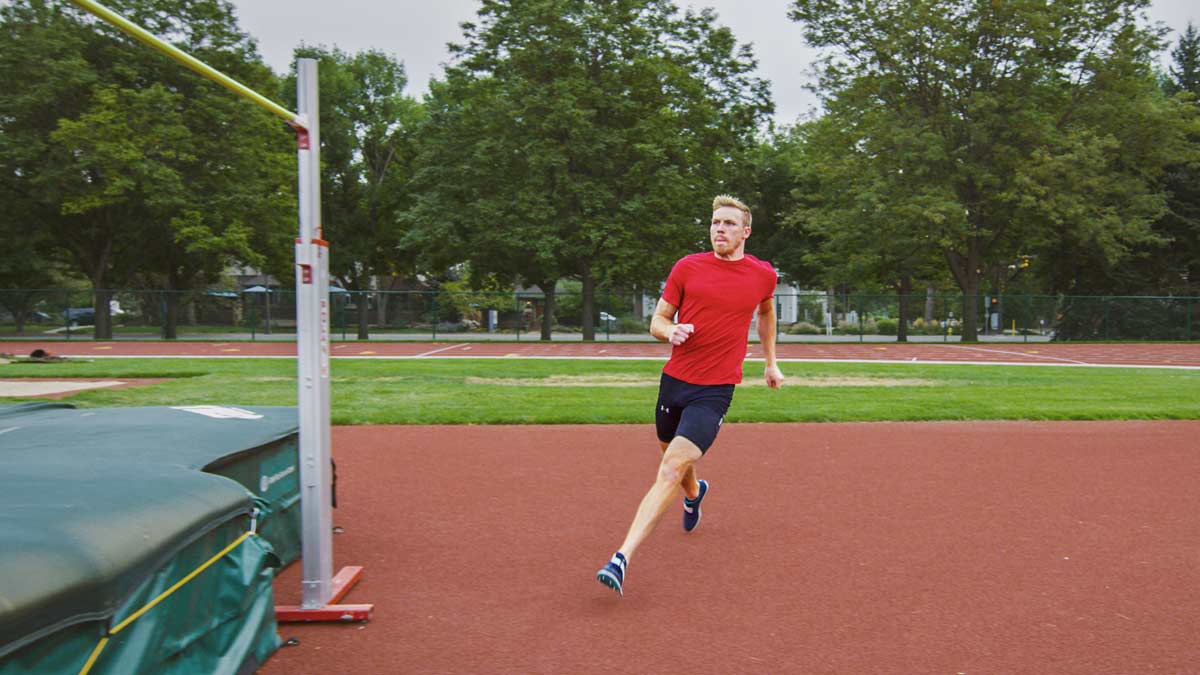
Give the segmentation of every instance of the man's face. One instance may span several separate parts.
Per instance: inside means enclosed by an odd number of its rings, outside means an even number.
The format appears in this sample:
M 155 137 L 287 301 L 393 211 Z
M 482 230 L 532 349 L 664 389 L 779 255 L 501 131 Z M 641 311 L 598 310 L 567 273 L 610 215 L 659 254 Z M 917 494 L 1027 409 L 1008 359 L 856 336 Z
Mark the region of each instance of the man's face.
M 744 226 L 743 221 L 744 214 L 739 209 L 729 206 L 722 206 L 713 212 L 710 228 L 710 237 L 714 252 L 720 256 L 728 255 L 738 250 L 749 235 L 751 228 Z

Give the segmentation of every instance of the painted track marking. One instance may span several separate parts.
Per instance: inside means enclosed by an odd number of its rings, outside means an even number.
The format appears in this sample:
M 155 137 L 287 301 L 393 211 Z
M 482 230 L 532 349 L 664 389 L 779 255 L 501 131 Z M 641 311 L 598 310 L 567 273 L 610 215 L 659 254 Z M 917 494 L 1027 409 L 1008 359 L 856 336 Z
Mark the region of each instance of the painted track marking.
M 1087 362 L 1058 357 L 1046 356 L 1041 355 L 1036 352 L 1019 352 L 978 347 L 958 346 L 953 348 L 991 353 L 1005 354 L 1024 357 L 1032 354 L 1041 359 L 1046 359 L 1065 362 L 1080 365 L 1094 365 Z
M 458 343 L 449 346 L 429 351 L 416 355 L 416 358 L 424 357 L 441 352 L 457 348 L 467 346 L 463 343 Z
M 1071 361 L 1062 363 L 999 361 L 939 360 L 928 359 L 919 361 L 888 359 L 787 358 L 781 357 L 776 360 L 781 363 L 851 363 L 893 365 L 959 365 L 1032 367 L 1100 368 L 1168 369 L 1200 371 L 1200 365 L 1178 365 L 1103 363 L 1094 363 Z M 635 361 L 666 361 L 666 356 L 570 356 L 523 355 L 511 353 L 504 355 L 475 355 L 468 358 L 482 360 L 505 359 L 554 360 Z M 160 355 L 87 355 L 87 358 L 104 359 L 296 359 L 296 355 L 188 355 L 184 354 Z M 429 357 L 422 355 L 378 355 L 369 357 L 347 356 L 331 356 L 332 360 L 363 358 L 378 360 L 410 360 L 424 358 L 453 360 L 461 357 L 446 355 L 437 355 Z M 763 357 L 745 359 L 754 362 L 764 362 Z M 79 354 L 59 354 L 66 357 L 83 357 Z

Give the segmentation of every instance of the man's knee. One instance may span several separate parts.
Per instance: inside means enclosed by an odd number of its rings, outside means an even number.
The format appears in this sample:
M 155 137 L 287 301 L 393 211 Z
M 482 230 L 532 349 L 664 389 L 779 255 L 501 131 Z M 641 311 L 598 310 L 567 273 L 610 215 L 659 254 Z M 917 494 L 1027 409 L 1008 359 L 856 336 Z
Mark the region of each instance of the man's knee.
M 698 447 L 688 439 L 680 436 L 675 438 L 668 446 L 665 451 L 660 465 L 659 480 L 667 483 L 676 484 L 680 483 L 687 471 L 702 455 Z

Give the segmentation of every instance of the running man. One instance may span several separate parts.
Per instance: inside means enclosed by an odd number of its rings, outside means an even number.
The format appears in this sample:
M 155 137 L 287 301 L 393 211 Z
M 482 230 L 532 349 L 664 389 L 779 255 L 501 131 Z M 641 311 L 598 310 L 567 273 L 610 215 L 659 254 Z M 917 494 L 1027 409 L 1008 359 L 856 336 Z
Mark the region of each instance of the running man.
M 741 383 L 749 326 L 756 310 L 758 314 L 757 330 L 766 359 L 764 377 L 769 388 L 778 389 L 785 379 L 776 364 L 775 343 L 776 317 L 773 297 L 777 276 L 770 264 L 744 253 L 745 240 L 750 236 L 752 216 L 748 207 L 733 197 L 722 195 L 714 198 L 710 232 L 712 251 L 688 255 L 674 264 L 653 316 L 649 332 L 657 339 L 673 344 L 671 356 L 662 372 L 655 416 L 656 428 L 663 454 L 655 482 L 641 502 L 625 540 L 609 562 L 597 572 L 597 580 L 621 594 L 629 560 L 656 525 L 682 486 L 684 494 L 683 531 L 692 532 L 701 520 L 701 502 L 710 490 L 709 482 L 696 478 L 695 464 L 712 445 L 731 402 L 735 384 Z

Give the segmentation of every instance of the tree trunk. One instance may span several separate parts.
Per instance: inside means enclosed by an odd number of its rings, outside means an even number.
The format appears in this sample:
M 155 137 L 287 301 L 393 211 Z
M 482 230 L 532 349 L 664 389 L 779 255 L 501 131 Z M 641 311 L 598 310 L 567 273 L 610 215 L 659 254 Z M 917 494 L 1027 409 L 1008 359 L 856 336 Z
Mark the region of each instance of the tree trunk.
M 112 247 L 112 238 L 106 238 L 101 244 L 98 250 L 88 246 L 88 242 L 80 241 L 72 250 L 73 255 L 91 282 L 93 307 L 93 340 L 111 340 L 112 330 L 109 301 L 110 292 L 101 290 L 106 284 L 105 276 L 108 271 L 108 262 Z
M 375 291 L 376 305 L 376 324 L 382 328 L 387 326 L 387 300 L 389 296 L 385 294 L 382 290 Z
M 547 280 L 542 287 L 544 291 L 545 304 L 542 319 L 541 336 L 541 340 L 546 341 L 551 341 L 551 330 L 554 323 L 554 317 L 556 297 L 556 288 L 557 280 Z
M 978 297 L 981 279 L 984 273 L 982 257 L 982 243 L 977 237 L 968 241 L 966 256 L 952 250 L 947 250 L 946 254 L 952 272 L 963 295 L 961 342 L 978 342 Z
M 978 303 L 978 279 L 976 279 L 973 287 L 969 286 L 967 290 L 964 290 L 963 307 L 962 342 L 978 342 L 978 329 L 977 325 Z
M 590 260 L 584 260 L 581 265 L 582 297 L 582 339 L 586 342 L 595 340 L 595 281 L 590 272 Z
M 906 274 L 901 277 L 899 284 L 898 320 L 897 331 L 897 342 L 908 342 L 907 326 L 909 311 L 908 305 L 909 301 L 909 293 L 911 293 L 911 277 Z
M 979 294 L 983 270 L 978 246 L 971 246 L 965 278 L 963 304 L 962 342 L 978 342 L 978 308 Z
M 640 323 L 644 321 L 645 316 L 643 297 L 643 290 L 639 287 L 635 287 L 633 290 L 633 318 Z
M 927 286 L 924 313 L 924 321 L 926 325 L 934 321 L 935 297 L 935 291 L 933 286 Z
M 177 339 L 178 313 L 179 307 L 179 297 L 177 293 L 169 290 L 164 293 L 164 300 L 165 310 L 163 319 L 164 323 L 164 339 L 172 340 Z
M 93 340 L 111 340 L 113 333 L 110 302 L 112 294 L 110 290 L 99 288 L 99 284 L 94 279 L 93 304 Z

